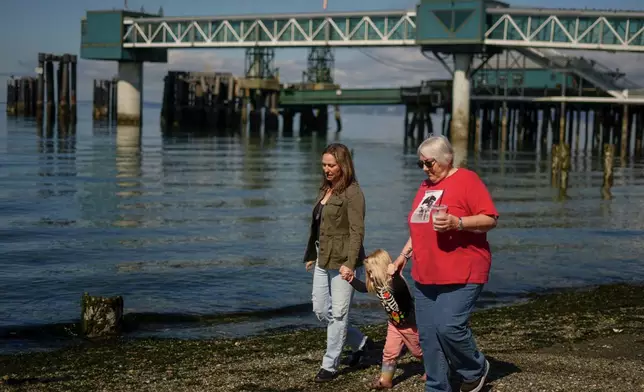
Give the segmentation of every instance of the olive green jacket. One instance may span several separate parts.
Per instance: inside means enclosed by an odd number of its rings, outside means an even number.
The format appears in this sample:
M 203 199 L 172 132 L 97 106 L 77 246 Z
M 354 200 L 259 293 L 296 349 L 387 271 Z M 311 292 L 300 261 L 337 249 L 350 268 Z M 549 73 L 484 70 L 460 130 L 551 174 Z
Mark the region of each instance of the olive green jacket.
M 364 236 L 365 200 L 364 195 L 358 183 L 354 182 L 341 194 L 333 194 L 329 199 L 322 210 L 320 226 L 319 249 L 319 257 L 316 250 L 312 218 L 309 237 L 304 257 L 304 262 L 317 260 L 319 268 L 328 269 L 339 269 L 343 265 L 353 270 L 362 265 L 365 255 L 363 244 Z M 316 199 L 314 206 L 324 197 L 324 192 L 321 191 Z

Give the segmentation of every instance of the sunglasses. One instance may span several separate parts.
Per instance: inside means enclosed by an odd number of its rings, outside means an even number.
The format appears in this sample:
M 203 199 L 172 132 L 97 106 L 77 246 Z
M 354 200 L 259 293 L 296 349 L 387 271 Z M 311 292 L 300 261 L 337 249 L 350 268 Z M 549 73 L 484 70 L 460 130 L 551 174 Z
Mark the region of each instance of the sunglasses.
M 418 167 L 422 169 L 424 167 L 431 169 L 436 161 L 435 159 L 431 159 L 431 160 L 424 161 L 422 160 L 418 160 L 417 163 Z

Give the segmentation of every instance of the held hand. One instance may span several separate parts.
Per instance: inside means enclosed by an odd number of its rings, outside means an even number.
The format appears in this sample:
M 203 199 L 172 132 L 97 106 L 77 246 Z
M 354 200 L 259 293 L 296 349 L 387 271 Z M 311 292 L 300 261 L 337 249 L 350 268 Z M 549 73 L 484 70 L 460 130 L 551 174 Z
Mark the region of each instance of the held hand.
M 309 272 L 312 270 L 315 264 L 315 261 L 307 261 L 305 264 L 306 271 Z
M 388 265 L 387 269 L 387 273 L 392 276 L 399 270 L 401 269 L 405 262 L 406 261 L 404 256 L 400 255 L 399 255 L 397 259 L 393 263 Z
M 456 230 L 458 227 L 458 217 L 454 216 L 450 214 L 446 214 L 446 215 L 438 217 L 434 217 L 433 223 L 435 231 L 441 232 L 445 232 L 451 230 Z
M 342 265 L 339 270 L 340 275 L 341 275 L 344 280 L 350 281 L 353 277 L 354 271 L 349 268 L 343 265 Z

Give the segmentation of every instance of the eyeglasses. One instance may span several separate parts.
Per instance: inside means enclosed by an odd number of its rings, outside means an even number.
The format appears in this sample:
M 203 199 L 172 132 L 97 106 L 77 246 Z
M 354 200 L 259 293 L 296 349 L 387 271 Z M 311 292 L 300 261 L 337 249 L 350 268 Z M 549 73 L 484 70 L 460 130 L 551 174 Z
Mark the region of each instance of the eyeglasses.
M 422 169 L 424 167 L 431 169 L 436 161 L 435 159 L 431 159 L 431 160 L 424 161 L 422 160 L 418 160 L 417 163 L 418 167 Z

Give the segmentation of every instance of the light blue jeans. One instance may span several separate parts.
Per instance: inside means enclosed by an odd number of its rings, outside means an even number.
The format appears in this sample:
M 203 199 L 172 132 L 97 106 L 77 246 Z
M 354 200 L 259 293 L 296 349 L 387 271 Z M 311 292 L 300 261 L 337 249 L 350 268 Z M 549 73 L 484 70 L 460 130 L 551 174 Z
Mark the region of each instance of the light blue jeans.
M 349 312 L 353 297 L 354 289 L 348 282 L 343 279 L 338 270 L 326 270 L 319 267 L 316 263 L 313 275 L 312 300 L 313 310 L 319 320 L 327 324 L 327 345 L 326 352 L 323 358 L 322 368 L 331 372 L 337 372 L 340 363 L 340 359 L 345 342 L 355 351 L 361 349 L 366 341 L 366 337 L 357 329 L 349 326 Z M 362 266 L 354 271 L 357 278 Z

